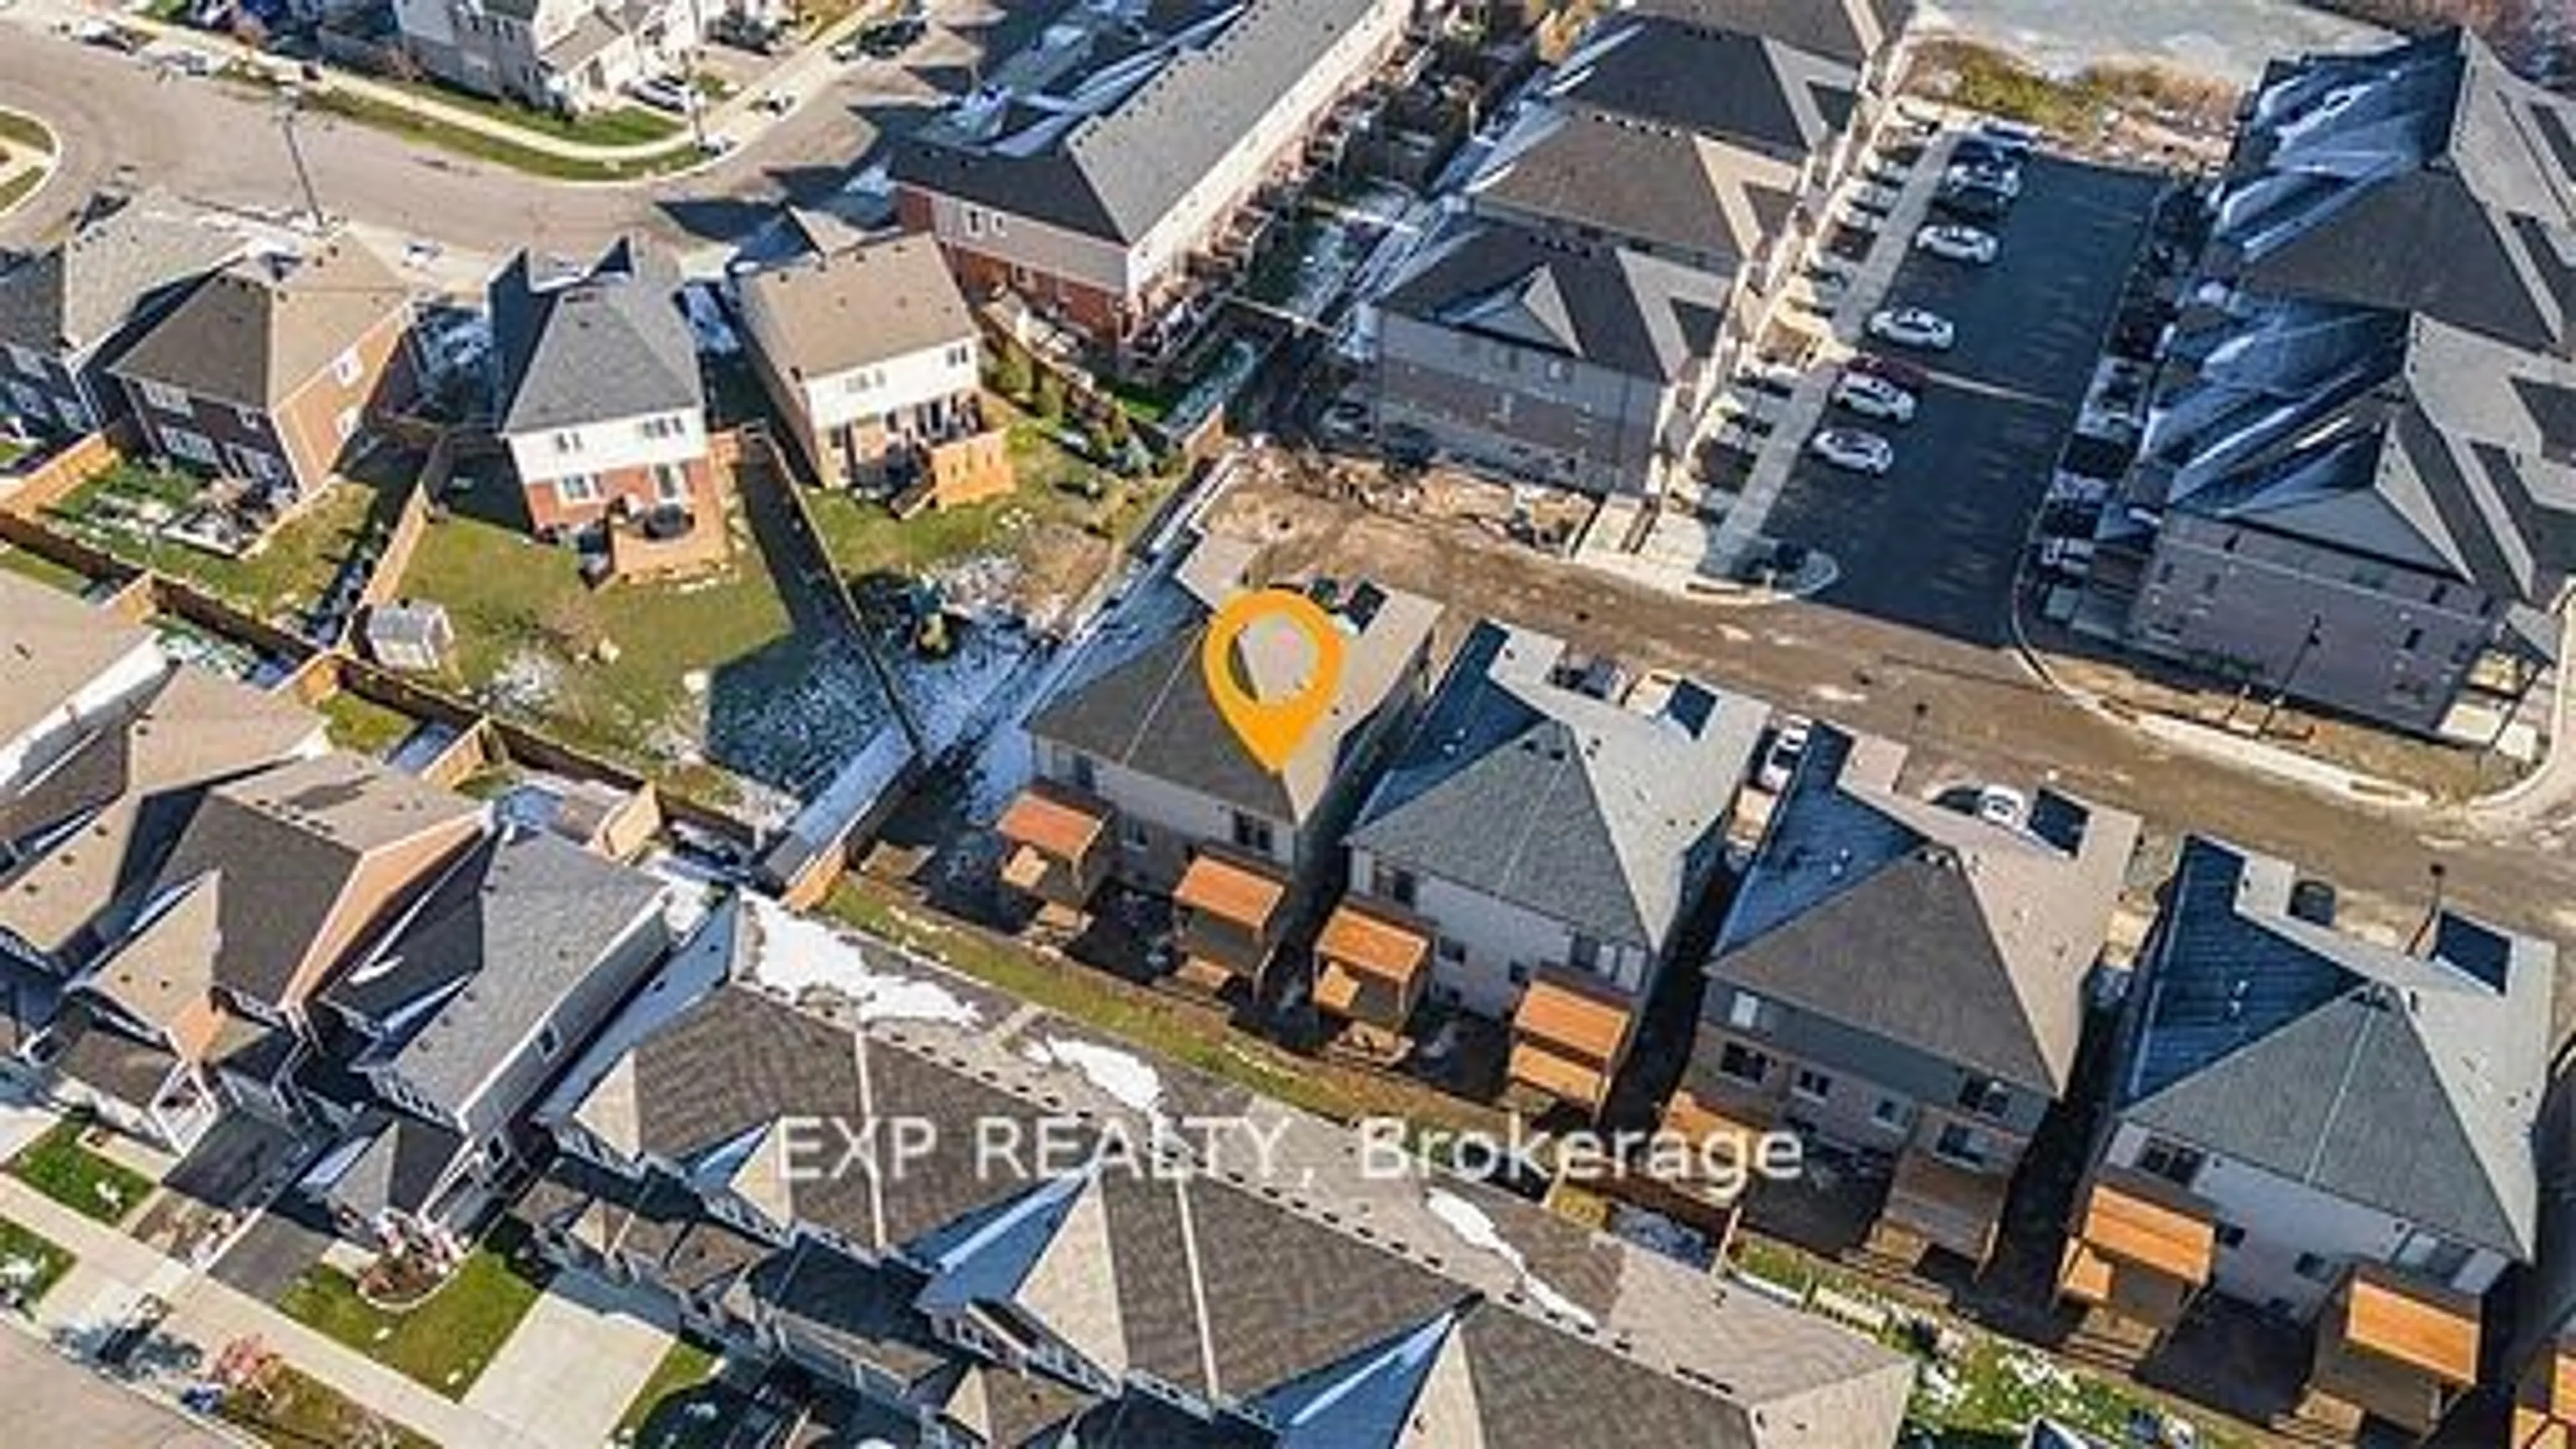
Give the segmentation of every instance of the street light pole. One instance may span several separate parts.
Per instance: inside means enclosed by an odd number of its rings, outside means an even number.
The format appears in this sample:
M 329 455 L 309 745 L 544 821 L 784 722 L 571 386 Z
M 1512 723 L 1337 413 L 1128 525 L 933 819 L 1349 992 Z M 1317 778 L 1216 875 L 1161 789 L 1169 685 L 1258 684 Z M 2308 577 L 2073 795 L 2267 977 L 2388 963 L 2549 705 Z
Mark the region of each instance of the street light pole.
M 317 232 L 325 226 L 324 215 L 308 164 L 302 150 L 295 126 L 301 110 L 301 90 L 290 83 L 283 91 L 284 102 L 279 111 L 279 124 L 312 224 Z

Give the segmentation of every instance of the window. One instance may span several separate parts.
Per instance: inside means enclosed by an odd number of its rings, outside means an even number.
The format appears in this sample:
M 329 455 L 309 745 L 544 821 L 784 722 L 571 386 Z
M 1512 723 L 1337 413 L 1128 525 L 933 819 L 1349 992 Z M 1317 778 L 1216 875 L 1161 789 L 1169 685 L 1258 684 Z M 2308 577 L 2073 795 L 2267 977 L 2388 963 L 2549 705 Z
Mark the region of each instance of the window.
M 1233 811 L 1231 823 L 1232 843 L 1239 848 L 1267 856 L 1274 851 L 1274 832 L 1272 821 L 1240 811 Z
M 2422 646 L 2425 631 L 2421 626 L 2409 627 L 2400 645 L 2401 652 L 2412 654 Z
M 159 411 L 176 414 L 187 414 L 191 409 L 189 395 L 183 391 L 149 381 L 143 381 L 138 384 L 139 389 L 148 405 Z
M 571 455 L 580 453 L 583 449 L 583 439 L 578 431 L 568 430 L 555 433 L 552 438 L 552 447 L 557 455 Z
M 640 426 L 642 434 L 646 439 L 659 440 L 681 436 L 687 431 L 683 419 L 677 416 L 659 416 L 645 419 Z
M 2473 1253 L 2465 1246 L 2445 1240 L 2438 1234 L 2417 1230 L 2410 1232 L 2390 1259 L 2396 1266 L 2421 1275 L 2433 1281 L 2448 1284 L 2468 1265 Z
M 360 414 L 356 408 L 342 409 L 335 417 L 334 426 L 336 437 L 344 443 L 353 438 L 359 430 Z
M 2350 582 L 2359 588 L 2376 592 L 2387 590 L 2390 578 L 2389 571 L 2384 567 L 2366 564 L 2355 566 L 2350 575 Z
M 1718 1067 L 1721 1074 L 1738 1081 L 1757 1086 L 1767 1082 L 1771 1064 L 1767 1055 L 1755 1049 L 1738 1042 L 1727 1042 L 1722 1046 Z
M 2003 1117 L 2010 1109 L 2012 1100 L 2009 1088 L 1990 1078 L 1972 1075 L 1963 1080 L 1957 1099 L 1958 1106 L 1975 1114 L 1991 1118 Z
M 973 348 L 971 343 L 962 343 L 949 346 L 946 355 L 947 363 L 952 368 L 963 368 L 972 365 Z
M 2221 1221 L 2214 1225 L 2214 1237 L 2217 1244 L 2222 1250 L 2232 1250 L 2241 1245 L 2245 1237 L 2245 1231 L 2242 1226 L 2229 1222 Z
M 1983 1168 L 1988 1164 L 1990 1148 L 1985 1134 L 1964 1124 L 1953 1122 L 1944 1125 L 1935 1142 L 1934 1153 L 1943 1159 L 1972 1168 Z
M 2150 1138 L 2139 1153 L 2136 1165 L 2142 1171 L 2186 1189 L 2191 1189 L 2205 1163 L 2205 1156 L 2199 1150 L 2161 1138 Z
M 1526 962 L 1514 961 L 1507 965 L 1507 977 L 1512 985 L 1525 985 L 1529 978 L 1529 968 Z
M 1740 1030 L 1758 1030 L 1763 1006 L 1762 999 L 1750 992 L 1737 991 L 1729 1005 L 1728 1021 L 1731 1026 Z
M 1800 1066 L 1795 1072 L 1791 1089 L 1794 1095 L 1804 1100 L 1821 1103 L 1829 1099 L 1832 1088 L 1832 1077 L 1811 1067 Z
M 219 465 L 220 457 L 213 443 L 203 435 L 188 429 L 172 427 L 161 430 L 162 443 L 167 451 L 183 460 L 210 467 Z
M 1086 754 L 1077 752 L 1070 757 L 1069 772 L 1072 783 L 1079 789 L 1088 793 L 1097 791 L 1097 765 L 1095 760 Z
M 981 208 L 971 205 L 961 208 L 965 233 L 970 237 L 979 237 L 983 234 L 985 217 Z
M 1373 866 L 1371 887 L 1372 893 L 1400 905 L 1410 908 L 1417 904 L 1419 882 L 1413 872 L 1378 861 Z
M 237 421 L 243 429 L 254 432 L 263 431 L 268 423 L 265 414 L 256 408 L 237 405 L 234 410 Z
M 541 1058 L 551 1060 L 561 1051 L 562 1043 L 559 1033 L 553 1024 L 549 1023 L 540 1028 L 536 1040 L 536 1045 Z
M 596 479 L 589 474 L 571 474 L 558 479 L 555 484 L 560 499 L 564 504 L 575 505 L 587 504 L 597 501 L 599 495 Z
M 2330 1260 L 2313 1252 L 2299 1254 L 2293 1266 L 2293 1271 L 2301 1278 L 2320 1283 L 2328 1281 L 2334 1274 L 2334 1266 Z
M 1438 939 L 1437 952 L 1440 960 L 1454 964 L 1463 963 L 1467 955 L 1466 947 L 1463 941 L 1444 936 Z
M 1142 821 L 1131 818 L 1122 817 L 1120 824 L 1121 847 L 1131 852 L 1141 852 L 1150 847 L 1150 830 Z
M 1881 1096 L 1872 1109 L 1872 1121 L 1880 1127 L 1892 1130 L 1904 1130 L 1911 1114 L 1906 1103 L 1902 1099 L 1889 1096 Z
M 657 501 L 664 504 L 676 504 L 686 502 L 690 493 L 689 483 L 685 470 L 676 464 L 655 464 L 652 470 Z
M 1568 961 L 1570 965 L 1586 972 L 1596 973 L 1600 970 L 1601 946 L 1599 940 L 1577 932 L 1571 938 L 1568 945 Z
M 354 347 L 341 352 L 334 361 L 332 369 L 334 379 L 342 388 L 356 385 L 362 373 L 362 363 Z

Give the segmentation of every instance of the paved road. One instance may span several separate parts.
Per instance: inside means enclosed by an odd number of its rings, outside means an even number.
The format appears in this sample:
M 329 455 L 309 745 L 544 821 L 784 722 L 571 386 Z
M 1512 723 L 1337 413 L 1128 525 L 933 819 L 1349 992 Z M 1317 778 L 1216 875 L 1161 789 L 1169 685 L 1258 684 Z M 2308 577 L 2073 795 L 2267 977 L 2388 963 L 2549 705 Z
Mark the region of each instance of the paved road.
M 1841 566 L 1840 579 L 1823 597 L 1833 606 L 1973 644 L 1999 646 L 2009 638 L 2010 595 L 2017 554 L 2079 404 L 2160 183 L 2153 177 L 2042 158 L 2027 167 L 2025 196 L 1999 229 L 2004 247 L 1996 265 L 1974 268 L 1909 251 L 1884 300 L 1887 306 L 1924 306 L 1954 321 L 1959 336 L 1955 352 L 1934 357 L 1866 341 L 1863 346 L 1922 365 L 1933 377 L 1913 422 L 1901 425 L 1867 421 L 1834 410 L 1826 422 L 1878 431 L 1895 443 L 1898 464 L 1886 478 L 1857 477 L 1803 457 L 1768 520 L 1767 532 L 1823 549 Z
M 240 1442 L 107 1381 L 22 1332 L 0 1326 L 0 1403 L 6 1403 L 7 1442 L 63 1449 L 232 1449 Z

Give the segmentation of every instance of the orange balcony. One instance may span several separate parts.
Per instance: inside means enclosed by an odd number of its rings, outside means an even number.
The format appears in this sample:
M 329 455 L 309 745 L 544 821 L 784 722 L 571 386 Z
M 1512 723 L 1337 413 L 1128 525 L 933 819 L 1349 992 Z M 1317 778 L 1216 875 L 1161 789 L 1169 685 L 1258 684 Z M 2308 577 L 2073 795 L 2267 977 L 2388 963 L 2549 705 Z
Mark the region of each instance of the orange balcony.
M 1068 791 L 1042 782 L 1024 789 L 1007 807 L 996 828 L 1010 849 L 1003 863 L 1002 878 L 1011 888 L 1050 904 L 1078 910 L 1084 906 L 1106 878 L 1113 860 L 1109 829 L 1111 810 L 1103 803 L 1081 800 Z
M 1316 943 L 1316 1003 L 1320 1011 L 1347 1022 L 1352 1034 L 1381 1049 L 1397 1046 L 1427 984 L 1432 938 L 1428 930 L 1405 921 L 1395 908 L 1345 899 L 1327 921 Z
M 1290 882 L 1275 867 L 1203 848 L 1192 859 L 1174 893 L 1180 944 L 1187 958 L 1184 973 L 1213 984 L 1226 978 L 1257 978 L 1276 946 Z
M 2384 1265 L 2366 1264 L 2352 1267 L 2319 1321 L 2309 1391 L 2359 1409 L 2363 1414 L 2420 1437 L 2430 1434 L 2476 1377 L 2480 1345 L 2480 1305 L 2476 1298 L 2441 1285 L 2420 1281 Z
M 2130 1169 L 2105 1167 L 2084 1199 L 2080 1221 L 2066 1246 L 2059 1277 L 2059 1295 L 2162 1333 L 2178 1323 L 2193 1297 L 2210 1282 L 2216 1249 L 2216 1209 L 2159 1178 Z
M 1529 1086 L 1559 1100 L 1597 1111 L 1604 1101 L 1611 1079 L 1623 1058 L 1631 1023 L 1631 1004 L 1597 990 L 1553 978 L 1542 978 L 1531 981 L 1513 1018 L 1508 1075 L 1512 1081 Z
M 2576 1444 L 2576 1342 L 2561 1340 L 2534 1358 L 2518 1386 L 2512 1412 L 2510 1449 L 2569 1449 Z

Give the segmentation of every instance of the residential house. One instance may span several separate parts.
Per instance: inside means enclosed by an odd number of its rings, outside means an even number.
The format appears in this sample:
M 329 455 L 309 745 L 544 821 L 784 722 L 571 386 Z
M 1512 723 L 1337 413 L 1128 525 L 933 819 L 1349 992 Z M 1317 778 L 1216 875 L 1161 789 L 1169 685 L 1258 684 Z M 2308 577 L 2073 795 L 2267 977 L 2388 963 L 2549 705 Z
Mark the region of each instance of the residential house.
M 1744 1293 L 1713 1293 L 1695 1270 L 1592 1232 L 1483 1186 L 1431 1174 L 1364 1179 L 1342 1127 L 1236 1094 L 1235 1123 L 1158 1172 L 1131 1171 L 1084 1150 L 1055 1169 L 976 1148 L 1045 1118 L 1096 1148 L 1148 1121 L 1077 1070 L 1036 1063 L 1015 1029 L 793 1005 L 766 987 L 769 951 L 793 950 L 798 976 L 813 969 L 803 942 L 782 949 L 762 920 L 727 910 L 735 963 L 696 990 L 649 1001 L 650 1025 L 616 1033 L 580 1063 L 543 1109 L 565 1154 L 521 1206 L 555 1259 L 667 1301 L 685 1322 L 751 1359 L 784 1362 L 870 1402 L 926 1442 L 975 1445 L 1308 1446 L 1359 1449 L 1413 1442 L 1884 1449 L 1894 1441 L 1912 1376 L 1904 1358 L 1828 1322 Z M 896 1122 L 923 1124 L 919 1154 L 848 1164 L 798 1123 L 882 1142 Z M 1128 1059 L 1180 1099 L 1229 1090 L 1171 1065 Z M 1262 1180 L 1256 1121 L 1298 1182 L 1286 1190 Z
M 890 166 L 905 227 L 935 236 L 970 295 L 1011 291 L 1107 348 L 1157 356 L 1189 333 L 1173 314 L 1188 307 L 1192 266 L 1240 265 L 1271 213 L 1259 203 L 1266 187 L 1302 172 L 1304 147 L 1337 105 L 1367 83 L 1396 50 L 1412 7 L 1399 0 L 1254 0 L 1238 5 L 1200 1 L 1167 8 L 1069 9 L 1029 48 L 980 70 L 976 91 L 900 143 Z
M 588 269 L 568 276 L 538 275 L 539 263 L 523 250 L 489 287 L 497 386 L 496 431 L 509 451 L 535 529 L 548 537 L 594 529 L 612 518 L 720 516 L 695 340 L 678 301 L 678 272 L 665 254 L 629 237 L 616 242 Z
M 811 475 L 822 484 L 898 494 L 920 485 L 940 508 L 976 502 L 1008 491 L 1014 482 L 1004 431 L 986 424 L 980 389 L 981 350 L 977 326 L 934 241 L 913 236 L 823 252 L 755 271 L 737 280 L 737 295 L 751 357 Z
M 105 934 L 111 944 L 73 980 L 61 1013 L 28 1052 L 50 1074 L 55 1098 L 183 1154 L 224 1112 L 237 1108 L 286 1124 L 304 1110 L 290 1074 L 310 1044 L 309 999 L 323 981 L 474 841 L 484 825 L 485 808 L 358 757 L 332 752 L 223 781 L 205 790 L 159 868 Z
M 1511 1080 L 1589 1110 L 1600 1108 L 1685 927 L 1708 906 L 1738 788 L 1770 712 L 1762 703 L 1669 675 L 1627 680 L 1612 661 L 1575 659 L 1559 639 L 1487 620 L 1469 632 L 1413 734 L 1375 789 L 1348 838 L 1350 887 L 1317 944 L 1317 1007 L 1382 1034 L 1399 1034 L 1422 995 L 1512 1024 Z
M 2277 859 L 2197 835 L 2188 839 L 2128 995 L 2106 1119 L 2061 1274 L 2061 1296 L 2160 1333 L 2204 1289 L 2316 1328 L 2311 1391 L 2420 1437 L 2479 1376 L 2481 1301 L 2508 1267 L 2533 1262 L 2540 1219 L 2537 1125 L 2549 1070 L 2555 947 L 2437 907 L 2409 941 L 2389 945 L 2337 925 L 2334 890 Z M 2146 1237 L 2119 1231 L 2142 1184 L 2165 1203 L 2165 1230 Z
M 576 115 L 621 105 L 624 88 L 649 77 L 685 73 L 701 41 L 700 23 L 742 6 L 700 5 L 653 0 L 393 0 L 403 52 L 429 76 L 473 94 L 510 100 L 530 107 Z
M 0 800 L 42 776 L 115 708 L 160 678 L 170 666 L 150 631 L 31 578 L 0 574 L 0 651 L 5 651 L 9 684 L 0 694 Z
M 1880 74 L 1890 69 L 1917 9 L 1913 0 L 1708 0 L 1635 0 L 1623 13 L 1666 20 L 1708 31 L 1756 36 L 1863 71 L 1865 86 L 1881 83 Z
M 1895 1164 L 1874 1235 L 1883 1252 L 1910 1258 L 1937 1247 L 1982 1265 L 1992 1250 L 2013 1176 L 2044 1115 L 2068 1093 L 2085 1018 L 2085 1001 L 2140 830 L 2136 817 L 2042 789 L 2017 822 L 1903 792 L 1901 745 L 1816 724 L 1708 956 L 1700 1025 L 1677 1101 L 1685 1118 L 1703 1114 L 1764 1127 L 1783 1123 L 1825 1143 Z
M 1465 207 L 1477 216 L 1518 225 L 1575 242 L 1603 242 L 1731 279 L 1742 267 L 1760 267 L 1770 240 L 1784 231 L 1798 202 L 1801 181 L 1797 161 L 1659 119 L 1633 117 L 1578 104 L 1527 105 L 1499 135 L 1460 191 Z
M 67 239 L 0 271 L 0 350 L 6 353 L 0 408 L 36 434 L 76 435 L 92 432 L 127 413 L 126 397 L 107 377 L 106 367 L 123 347 L 158 318 L 189 288 L 240 253 L 242 240 L 158 195 L 145 195 L 90 214 Z
M 553 835 L 507 826 L 478 842 L 375 946 L 321 992 L 324 1052 L 361 1082 L 380 1109 L 355 1127 L 339 1150 L 308 1174 L 306 1184 L 366 1238 L 452 1256 L 502 1185 L 528 1172 L 527 1111 L 662 958 L 670 942 L 665 883 Z
M 411 399 L 417 373 L 407 340 L 411 310 L 406 286 L 361 244 L 341 237 L 305 258 L 266 254 L 234 262 L 196 286 L 108 366 L 128 392 L 149 449 L 183 464 L 243 480 L 274 503 L 289 504 L 313 496 L 370 441 L 370 419 Z
M 1658 488 L 1667 469 L 1686 457 L 1693 423 L 1711 393 L 1731 284 L 1727 277 L 1612 242 L 1579 240 L 1471 217 L 1453 218 L 1409 256 L 1374 304 L 1376 413 L 1382 438 L 1412 432 L 1461 462 L 1601 494 L 1637 494 Z
M 1149 582 L 1091 641 L 1029 720 L 1037 777 L 1001 820 L 1001 834 L 1014 847 L 1004 880 L 1044 902 L 1079 910 L 1107 879 L 1173 898 L 1186 973 L 1207 984 L 1259 976 L 1282 936 L 1337 865 L 1338 841 L 1382 757 L 1412 716 L 1426 691 L 1435 603 L 1365 583 L 1308 590 L 1343 634 L 1342 660 L 1329 706 L 1278 771 L 1257 761 L 1221 715 L 1208 687 L 1201 659 L 1213 611 L 1242 588 L 1251 551 L 1224 538 L 1201 541 L 1178 573 Z M 1285 678 L 1307 667 L 1312 646 L 1283 620 L 1246 629 L 1234 645 L 1250 678 Z

